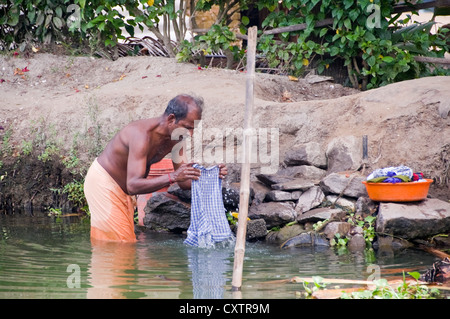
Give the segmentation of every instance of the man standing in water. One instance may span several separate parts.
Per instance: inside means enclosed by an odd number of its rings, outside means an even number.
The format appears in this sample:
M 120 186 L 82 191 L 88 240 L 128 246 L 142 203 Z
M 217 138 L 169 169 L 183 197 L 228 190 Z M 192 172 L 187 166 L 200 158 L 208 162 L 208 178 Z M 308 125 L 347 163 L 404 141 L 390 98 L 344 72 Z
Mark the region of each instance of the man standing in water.
M 134 231 L 134 206 L 133 195 L 150 193 L 156 191 L 173 183 L 177 183 L 182 189 L 189 189 L 193 180 L 199 180 L 200 170 L 193 168 L 191 163 L 184 163 L 181 158 L 172 158 L 175 171 L 164 176 L 160 176 L 152 179 L 147 179 L 151 165 L 163 159 L 179 141 L 171 138 L 172 132 L 176 129 L 187 129 L 192 136 L 195 121 L 201 120 L 203 100 L 189 95 L 178 95 L 169 102 L 164 114 L 160 117 L 135 121 L 129 124 L 119 131 L 107 145 L 105 149 L 92 164 L 85 178 L 84 190 L 91 214 L 91 239 L 136 242 Z M 220 175 L 221 179 L 228 173 L 224 165 L 220 165 Z M 173 154 L 177 156 L 181 154 Z

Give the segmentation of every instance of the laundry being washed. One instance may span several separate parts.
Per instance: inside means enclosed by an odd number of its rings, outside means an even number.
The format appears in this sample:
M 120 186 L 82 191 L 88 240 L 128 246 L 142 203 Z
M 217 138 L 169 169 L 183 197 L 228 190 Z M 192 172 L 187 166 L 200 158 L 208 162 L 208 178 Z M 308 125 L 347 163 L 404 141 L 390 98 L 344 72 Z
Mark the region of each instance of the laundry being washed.
M 404 166 L 398 166 L 396 167 L 390 167 L 378 169 L 373 171 L 367 178 L 367 182 L 378 183 L 382 182 L 385 183 L 414 182 L 420 182 L 425 181 L 423 174 L 419 172 L 415 174 L 410 167 Z
M 197 164 L 192 166 L 201 170 L 201 175 L 199 180 L 193 180 L 191 188 L 191 218 L 190 225 L 187 232 L 187 237 L 184 242 L 189 245 L 205 248 L 214 247 L 216 243 L 222 242 L 233 241 L 234 237 L 229 225 L 225 212 L 226 211 L 223 202 L 221 180 L 219 176 L 220 167 L 216 166 L 206 168 Z

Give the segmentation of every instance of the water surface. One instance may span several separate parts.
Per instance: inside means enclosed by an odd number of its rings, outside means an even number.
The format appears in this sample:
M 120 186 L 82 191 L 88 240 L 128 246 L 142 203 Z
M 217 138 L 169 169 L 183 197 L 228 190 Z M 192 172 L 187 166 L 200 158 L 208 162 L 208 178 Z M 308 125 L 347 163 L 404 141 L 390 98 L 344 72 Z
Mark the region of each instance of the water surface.
M 91 244 L 89 234 L 89 220 L 76 217 L 57 218 L 16 215 L 8 216 L 0 215 L 0 298 L 75 298 L 79 299 L 94 298 L 150 298 L 169 299 L 232 298 L 231 286 L 234 246 L 211 249 L 204 249 L 186 246 L 182 235 L 148 232 L 138 234 L 138 242 L 134 244 L 124 244 L 108 243 L 100 245 Z M 420 250 L 384 251 L 342 252 L 327 248 L 294 248 L 282 250 L 278 246 L 257 242 L 246 244 L 242 290 L 242 298 L 270 299 L 288 299 L 299 298 L 296 292 L 303 291 L 302 284 L 286 282 L 294 276 L 306 277 L 319 276 L 326 278 L 357 279 L 366 280 L 375 273 L 367 270 L 369 265 L 374 265 L 382 278 L 388 279 L 401 276 L 402 270 L 424 272 L 437 258 Z

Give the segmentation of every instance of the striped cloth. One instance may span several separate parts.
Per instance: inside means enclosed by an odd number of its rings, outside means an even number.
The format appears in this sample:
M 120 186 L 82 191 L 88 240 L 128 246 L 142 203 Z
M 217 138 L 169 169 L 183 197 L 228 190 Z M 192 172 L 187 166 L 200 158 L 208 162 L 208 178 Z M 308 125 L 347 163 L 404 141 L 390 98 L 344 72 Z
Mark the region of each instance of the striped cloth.
M 187 237 L 184 242 L 188 245 L 202 247 L 213 247 L 216 243 L 225 241 L 234 238 L 227 220 L 223 203 L 221 181 L 219 177 L 219 167 L 215 166 L 207 168 L 194 163 L 193 167 L 200 169 L 201 173 L 200 180 L 192 180 L 191 199 L 191 218 L 190 225 L 187 232 Z

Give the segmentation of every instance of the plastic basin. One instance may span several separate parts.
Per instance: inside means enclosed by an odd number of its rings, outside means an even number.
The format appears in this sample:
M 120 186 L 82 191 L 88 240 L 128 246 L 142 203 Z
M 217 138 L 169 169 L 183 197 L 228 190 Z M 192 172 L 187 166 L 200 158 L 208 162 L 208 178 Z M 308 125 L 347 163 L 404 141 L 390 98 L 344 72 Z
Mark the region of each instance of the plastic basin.
M 422 182 L 418 182 L 380 183 L 369 183 L 365 181 L 362 182 L 365 186 L 370 199 L 374 201 L 405 202 L 418 201 L 422 200 L 426 198 L 431 184 L 434 181 L 430 179 L 426 179 Z

